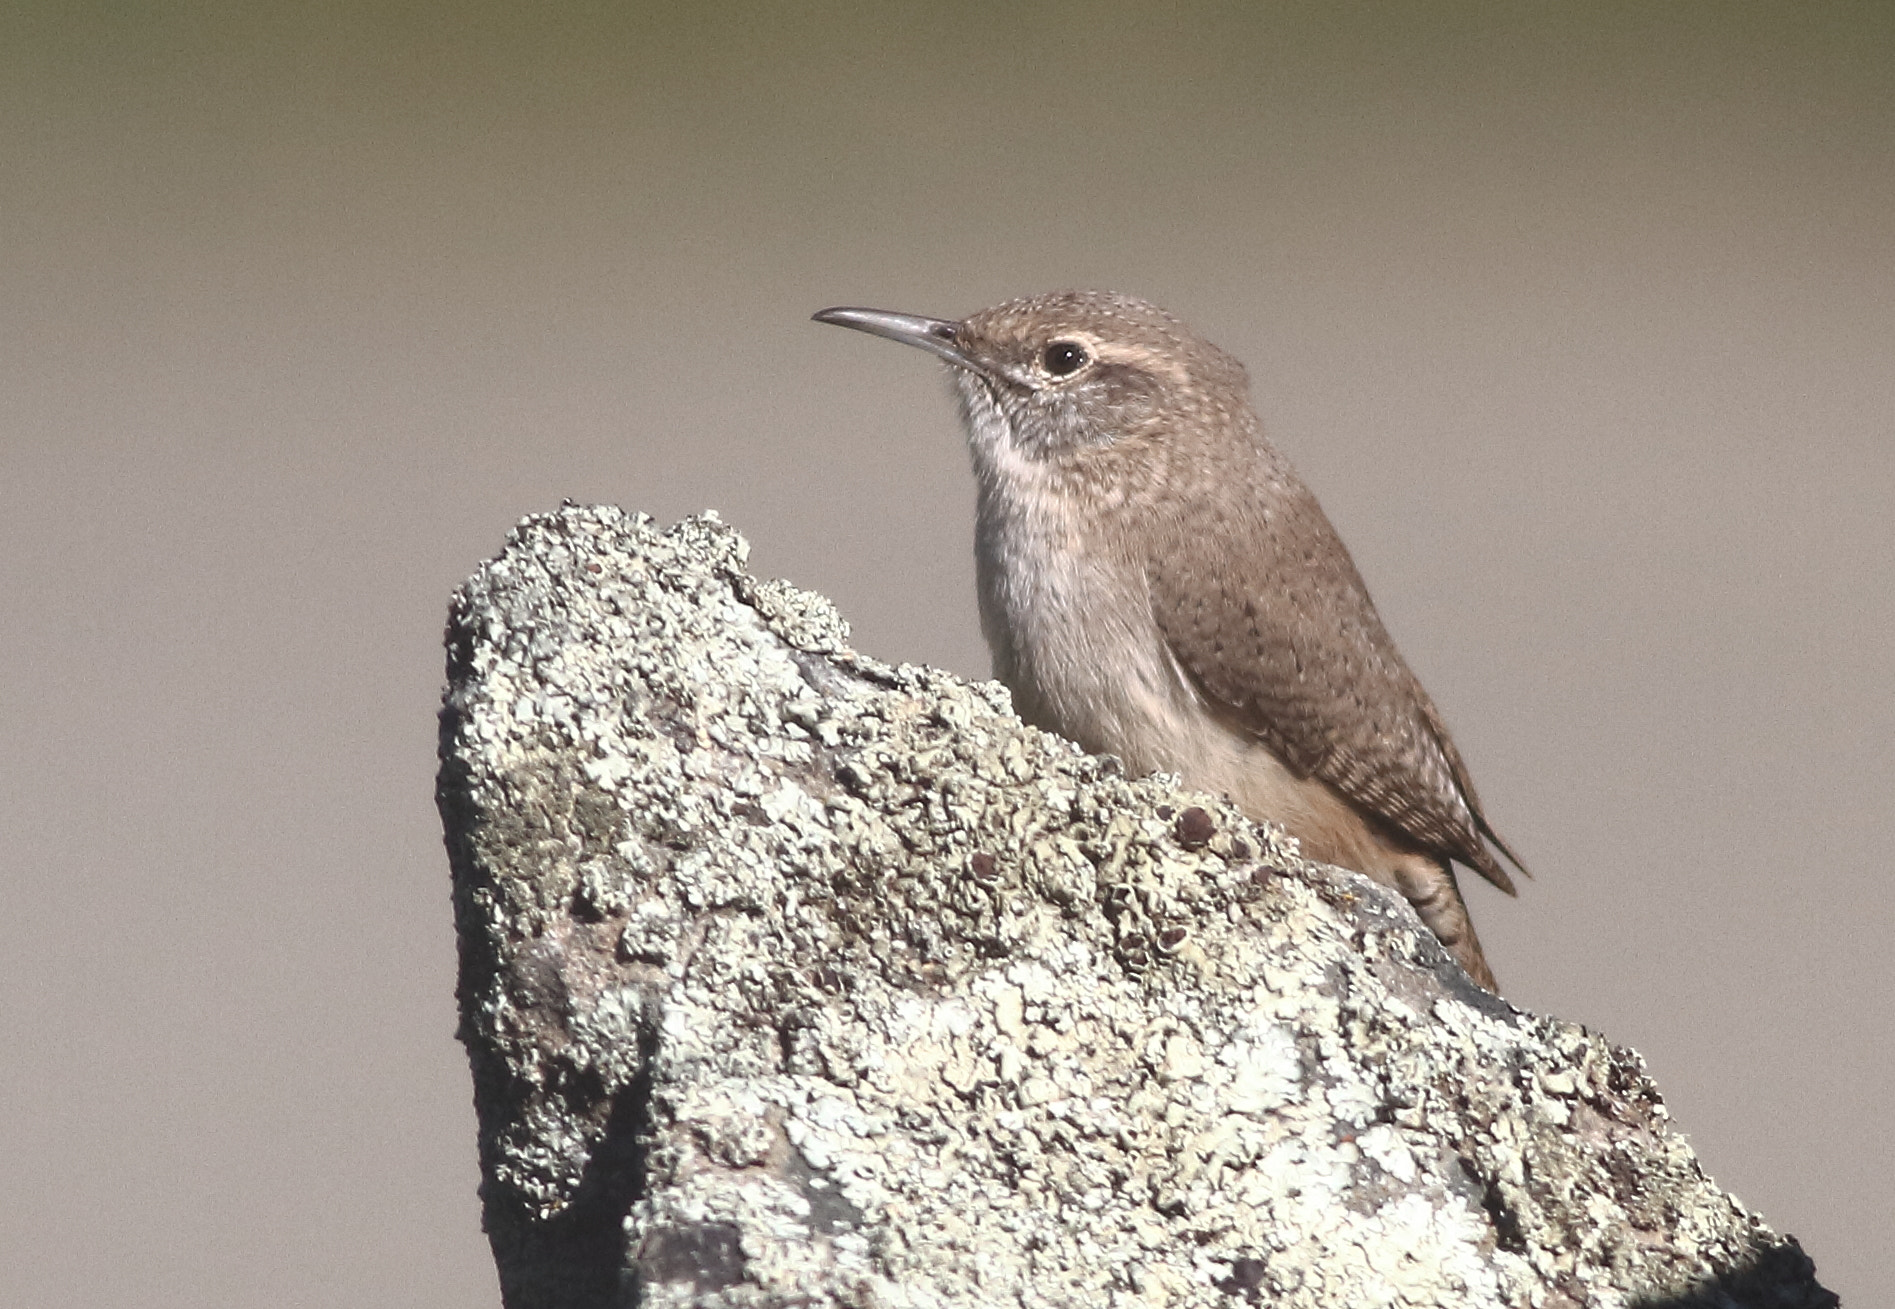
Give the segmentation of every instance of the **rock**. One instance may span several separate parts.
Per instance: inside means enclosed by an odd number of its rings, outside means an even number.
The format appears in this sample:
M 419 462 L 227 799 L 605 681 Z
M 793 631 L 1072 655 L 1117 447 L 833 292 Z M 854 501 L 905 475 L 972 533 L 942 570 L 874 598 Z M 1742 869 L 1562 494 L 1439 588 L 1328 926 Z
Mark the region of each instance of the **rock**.
M 1287 837 L 1163 776 L 1138 779 L 1012 717 L 1005 688 L 860 656 L 827 600 L 746 574 L 744 540 L 709 514 L 661 531 L 645 516 L 574 505 L 524 522 L 453 603 L 439 783 L 460 941 L 460 1003 L 479 1116 L 485 1220 L 510 1306 L 926 1306 L 1834 1305 L 1803 1253 L 1707 1180 L 1634 1053 L 1576 1026 L 1520 1012 L 1470 983 L 1401 901 L 1354 873 L 1302 861 Z

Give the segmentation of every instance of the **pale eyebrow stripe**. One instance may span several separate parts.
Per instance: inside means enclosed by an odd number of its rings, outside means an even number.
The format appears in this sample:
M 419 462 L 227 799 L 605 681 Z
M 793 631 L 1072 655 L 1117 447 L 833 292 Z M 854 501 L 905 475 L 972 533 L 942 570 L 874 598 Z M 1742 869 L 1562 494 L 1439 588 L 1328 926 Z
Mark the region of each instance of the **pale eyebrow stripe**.
M 1161 374 L 1180 384 L 1186 383 L 1190 379 L 1187 370 L 1173 353 L 1135 344 L 1134 343 L 1088 343 L 1099 362 L 1127 365 L 1149 373 Z

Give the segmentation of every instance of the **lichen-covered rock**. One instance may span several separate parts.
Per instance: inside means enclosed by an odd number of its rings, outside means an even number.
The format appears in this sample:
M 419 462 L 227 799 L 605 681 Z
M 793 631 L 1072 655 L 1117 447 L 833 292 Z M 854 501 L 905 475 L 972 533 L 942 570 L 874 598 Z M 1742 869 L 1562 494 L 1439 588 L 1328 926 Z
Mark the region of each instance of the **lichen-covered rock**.
M 667 530 L 614 509 L 569 507 L 525 522 L 455 600 L 440 775 L 461 942 L 462 1034 L 475 1072 L 486 1216 L 509 1305 L 791 1306 L 1367 1306 L 1832 1305 L 1801 1252 L 1705 1179 L 1634 1054 L 1573 1026 L 1516 1011 L 1470 984 L 1402 902 L 1357 875 L 1300 861 L 1285 836 L 1162 777 L 1139 780 L 1013 718 L 1004 689 L 859 656 L 827 601 L 744 573 L 745 543 L 710 515 Z

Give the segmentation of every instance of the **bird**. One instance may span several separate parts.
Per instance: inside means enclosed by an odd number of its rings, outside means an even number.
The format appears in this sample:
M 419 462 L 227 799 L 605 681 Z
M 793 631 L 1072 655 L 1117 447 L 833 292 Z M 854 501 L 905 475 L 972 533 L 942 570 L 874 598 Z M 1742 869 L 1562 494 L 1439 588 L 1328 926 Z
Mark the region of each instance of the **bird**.
M 1018 716 L 1096 753 L 1117 755 L 1131 775 L 1172 772 L 1193 788 L 1226 796 L 1252 819 L 1280 824 L 1310 859 L 1355 870 L 1401 894 L 1474 983 L 1499 994 L 1456 879 L 1455 864 L 1471 868 L 1511 896 L 1517 890 L 1496 852 L 1525 875 L 1526 867 L 1490 824 L 1442 716 L 1396 648 L 1347 549 L 1306 485 L 1263 432 L 1244 365 L 1164 310 L 1129 295 L 1067 290 L 1008 301 L 956 321 L 851 306 L 821 310 L 813 319 L 920 347 L 948 363 L 977 485 L 975 556 L 981 625 L 997 678 L 1010 689 Z

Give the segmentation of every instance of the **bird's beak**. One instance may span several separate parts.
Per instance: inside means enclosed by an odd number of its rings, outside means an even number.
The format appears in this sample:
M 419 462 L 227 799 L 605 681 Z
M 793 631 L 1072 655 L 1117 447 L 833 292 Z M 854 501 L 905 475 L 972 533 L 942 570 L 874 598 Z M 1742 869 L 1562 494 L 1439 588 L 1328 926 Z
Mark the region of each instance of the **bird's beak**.
M 958 323 L 875 309 L 838 307 L 821 310 L 812 316 L 814 321 L 846 327 L 921 348 L 937 355 L 954 365 L 984 374 L 988 370 L 962 350 L 958 342 Z

